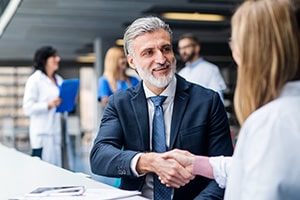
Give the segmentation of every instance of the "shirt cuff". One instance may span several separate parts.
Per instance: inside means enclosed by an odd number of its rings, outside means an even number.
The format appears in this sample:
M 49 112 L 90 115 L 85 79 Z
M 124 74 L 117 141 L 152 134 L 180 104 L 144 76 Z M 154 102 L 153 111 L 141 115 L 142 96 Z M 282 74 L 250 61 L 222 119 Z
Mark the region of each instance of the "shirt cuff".
M 143 153 L 139 153 L 135 155 L 132 159 L 130 165 L 131 170 L 136 177 L 140 177 L 146 175 L 144 174 L 138 174 L 137 170 L 136 172 L 136 167 L 138 159 L 139 159 L 142 154 Z
M 225 188 L 226 186 L 227 181 L 228 177 L 228 174 L 230 170 L 230 166 L 232 157 L 216 156 L 218 157 L 211 157 L 210 156 L 209 161 L 213 169 L 213 173 L 214 177 L 220 188 Z

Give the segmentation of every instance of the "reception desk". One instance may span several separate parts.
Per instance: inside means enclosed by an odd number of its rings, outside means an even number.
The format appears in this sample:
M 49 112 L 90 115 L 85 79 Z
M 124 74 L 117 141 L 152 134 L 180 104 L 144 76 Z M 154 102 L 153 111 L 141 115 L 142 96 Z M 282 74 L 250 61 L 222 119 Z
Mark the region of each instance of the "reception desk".
M 50 186 L 52 187 L 56 186 L 77 185 L 81 185 L 88 189 L 105 189 L 114 193 L 114 194 L 121 193 L 121 190 L 118 189 L 91 179 L 81 174 L 75 173 L 55 166 L 40 160 L 39 158 L 32 157 L 18 151 L 12 148 L 9 148 L 0 144 L 0 199 L 2 200 L 15 199 L 13 198 L 21 197 L 38 187 L 46 186 Z M 144 200 L 146 199 L 138 195 L 133 195 L 135 196 L 125 198 L 127 199 Z

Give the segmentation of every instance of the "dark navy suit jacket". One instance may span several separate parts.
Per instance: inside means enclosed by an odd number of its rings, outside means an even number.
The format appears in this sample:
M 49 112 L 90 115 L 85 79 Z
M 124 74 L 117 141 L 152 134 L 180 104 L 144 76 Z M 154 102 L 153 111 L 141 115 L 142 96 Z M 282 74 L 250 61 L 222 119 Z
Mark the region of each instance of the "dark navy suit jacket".
M 149 123 L 147 102 L 143 88 L 142 82 L 135 87 L 116 93 L 109 98 L 108 104 L 104 111 L 99 131 L 90 154 L 90 163 L 92 172 L 99 175 L 115 177 L 122 177 L 120 188 L 128 190 L 141 190 L 146 177 L 135 177 L 130 168 L 130 164 L 131 160 L 137 153 L 150 151 Z M 176 148 L 186 150 L 196 155 L 215 156 L 222 155 L 231 156 L 233 152 L 233 148 L 228 121 L 224 106 L 216 92 L 188 82 L 176 74 L 177 82 L 171 126 L 170 145 L 169 149 Z M 195 176 L 197 177 L 185 186 L 175 190 L 174 199 L 186 200 L 195 198 L 200 199 L 223 199 L 224 190 L 218 187 L 215 181 L 199 176 Z

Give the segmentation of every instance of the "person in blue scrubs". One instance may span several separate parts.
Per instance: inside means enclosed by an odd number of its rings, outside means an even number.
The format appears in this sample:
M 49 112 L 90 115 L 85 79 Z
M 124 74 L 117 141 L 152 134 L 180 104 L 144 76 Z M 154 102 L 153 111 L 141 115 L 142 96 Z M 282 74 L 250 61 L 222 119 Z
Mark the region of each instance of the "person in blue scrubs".
M 118 91 L 124 90 L 128 88 L 136 85 L 139 81 L 136 77 L 130 76 L 126 74 L 127 66 L 127 60 L 123 51 L 122 47 L 119 47 L 115 46 L 113 47 L 112 47 L 106 52 L 104 64 L 104 71 L 103 75 L 99 78 L 98 83 L 98 101 L 100 101 L 103 107 L 106 107 L 108 99 L 109 96 Z

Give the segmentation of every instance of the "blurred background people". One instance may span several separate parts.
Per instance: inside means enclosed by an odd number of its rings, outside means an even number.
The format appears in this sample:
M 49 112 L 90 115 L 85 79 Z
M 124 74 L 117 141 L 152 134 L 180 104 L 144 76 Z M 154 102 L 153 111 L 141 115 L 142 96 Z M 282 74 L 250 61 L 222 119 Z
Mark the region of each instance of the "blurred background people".
M 100 77 L 98 81 L 98 99 L 101 103 L 103 107 L 106 107 L 108 101 L 108 97 L 117 91 L 125 90 L 126 89 L 132 86 L 135 86 L 139 81 L 136 77 L 130 76 L 126 74 L 127 66 L 128 68 L 127 60 L 124 53 L 123 48 L 121 47 L 114 46 L 109 49 L 106 53 L 104 63 L 104 71 L 103 76 Z
M 56 112 L 56 108 L 60 105 L 61 101 L 59 97 L 59 88 L 63 81 L 62 77 L 55 72 L 59 69 L 60 58 L 56 49 L 50 46 L 40 47 L 35 53 L 34 58 L 34 72 L 28 79 L 26 82 L 23 100 L 23 108 L 25 115 L 30 116 L 30 124 L 29 128 L 30 138 L 30 142 L 32 150 L 32 156 L 36 156 L 45 161 L 60 167 L 62 167 L 62 135 L 61 118 L 60 113 Z
M 180 55 L 182 60 L 186 65 L 177 73 L 182 76 L 186 79 L 186 80 L 200 85 L 214 90 L 214 91 L 218 92 L 223 102 L 224 101 L 224 97 L 223 93 L 226 88 L 226 85 L 224 80 L 218 67 L 214 64 L 207 61 L 202 57 L 200 55 L 201 46 L 199 41 L 197 37 L 191 33 L 187 33 L 179 37 L 178 44 L 178 51 Z

